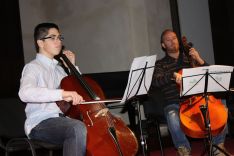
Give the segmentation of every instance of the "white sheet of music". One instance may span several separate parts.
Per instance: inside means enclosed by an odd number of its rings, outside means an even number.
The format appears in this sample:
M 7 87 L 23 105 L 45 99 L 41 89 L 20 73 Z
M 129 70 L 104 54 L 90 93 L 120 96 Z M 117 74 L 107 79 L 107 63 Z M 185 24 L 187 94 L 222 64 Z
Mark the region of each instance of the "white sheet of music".
M 181 92 L 181 96 L 197 94 L 202 93 L 204 93 L 205 81 L 205 76 L 207 70 L 208 74 L 208 77 L 207 92 L 220 92 L 229 90 L 229 89 L 231 74 L 233 71 L 233 67 L 231 66 L 217 65 L 210 65 L 212 66 L 208 66 L 200 67 L 183 69 L 182 73 L 182 77 L 183 89 Z
M 153 72 L 154 72 L 154 67 L 156 59 L 156 55 L 151 55 L 153 56 L 145 56 L 134 58 L 133 62 L 132 63 L 130 73 L 129 71 L 128 83 L 124 93 L 124 95 L 121 101 L 121 103 L 123 103 L 127 100 L 136 95 L 142 95 L 147 94 L 148 91 L 151 84 Z M 140 81 L 143 75 L 143 71 L 146 66 L 145 74 L 143 78 L 143 80 L 139 90 L 137 94 L 137 91 L 138 90 L 140 83 Z M 147 63 L 147 67 L 146 65 Z

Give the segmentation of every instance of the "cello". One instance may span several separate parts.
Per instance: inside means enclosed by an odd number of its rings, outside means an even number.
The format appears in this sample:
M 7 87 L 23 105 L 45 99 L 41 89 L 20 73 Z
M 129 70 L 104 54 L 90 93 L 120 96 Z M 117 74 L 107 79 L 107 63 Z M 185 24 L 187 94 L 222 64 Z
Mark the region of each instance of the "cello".
M 191 97 L 180 103 L 180 108 L 179 112 L 180 116 L 181 127 L 185 134 L 191 137 L 196 138 L 204 138 L 208 136 L 209 131 L 209 129 L 212 136 L 215 136 L 221 133 L 224 129 L 226 125 L 228 116 L 227 108 L 225 106 L 222 102 L 221 99 L 217 99 L 216 97 L 209 93 L 205 94 L 195 95 Z M 184 48 L 185 56 L 186 54 L 189 58 L 190 57 L 188 53 L 190 48 L 191 48 L 191 44 L 187 44 L 187 39 L 184 37 L 182 40 Z M 194 62 L 190 62 L 191 66 L 195 67 L 194 66 Z M 207 127 L 207 122 L 210 126 L 211 127 Z M 182 74 L 182 71 L 179 71 L 180 74 Z M 191 60 L 191 58 L 188 59 Z
M 106 99 L 103 92 L 100 87 L 95 81 L 88 77 L 83 77 L 76 68 L 69 60 L 64 54 L 60 54 L 60 55 L 70 70 L 72 74 L 62 79 L 61 84 L 61 88 L 68 91 L 75 91 L 81 95 L 85 101 L 96 101 L 98 103 L 90 104 L 81 104 L 74 106 L 67 102 L 63 101 L 58 101 L 57 104 L 63 113 L 67 116 L 77 119 L 81 120 L 85 123 L 87 130 L 87 138 L 86 155 L 89 156 L 133 156 L 137 154 L 138 148 L 138 143 L 136 138 L 134 134 L 126 125 L 121 119 L 114 116 L 108 111 L 105 116 L 101 116 L 95 117 L 96 113 L 101 110 L 106 108 L 105 104 L 97 101 Z

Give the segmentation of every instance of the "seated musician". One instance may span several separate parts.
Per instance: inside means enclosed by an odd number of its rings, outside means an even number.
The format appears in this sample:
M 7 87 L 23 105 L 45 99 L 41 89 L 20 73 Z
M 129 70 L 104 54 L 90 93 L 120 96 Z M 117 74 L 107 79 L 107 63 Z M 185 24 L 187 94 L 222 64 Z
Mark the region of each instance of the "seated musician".
M 162 32 L 161 37 L 161 44 L 162 48 L 165 52 L 165 57 L 160 60 L 156 62 L 149 96 L 157 96 L 153 94 L 155 89 L 160 89 L 162 92 L 166 101 L 164 105 L 164 112 L 168 126 L 169 131 L 172 137 L 173 143 L 178 152 L 179 156 L 187 156 L 191 155 L 191 147 L 189 142 L 186 136 L 182 130 L 180 125 L 179 110 L 180 104 L 179 106 L 180 101 L 179 90 L 177 86 L 181 81 L 181 76 L 178 72 L 179 69 L 185 68 L 192 67 L 188 59 L 182 51 L 179 46 L 179 42 L 176 33 L 169 29 L 167 29 Z M 198 52 L 193 48 L 189 48 L 189 57 L 194 61 L 197 66 L 203 66 L 208 65 L 200 56 Z M 227 125 L 226 128 L 218 135 L 213 138 L 213 143 L 217 145 L 221 148 L 225 150 L 224 145 L 225 138 L 227 131 Z M 215 154 L 224 155 L 223 153 L 218 150 L 217 149 Z
M 73 103 L 71 105 L 77 105 L 84 101 L 82 97 L 75 91 L 67 91 L 60 89 L 60 81 L 67 75 L 61 66 L 58 65 L 58 61 L 53 58 L 61 52 L 63 38 L 57 25 L 53 23 L 41 23 L 36 26 L 34 30 L 34 40 L 37 53 L 36 58 L 24 67 L 20 83 L 19 96 L 22 101 L 27 103 L 25 111 L 27 118 L 25 122 L 25 133 L 30 138 L 61 145 L 63 148 L 63 156 L 84 156 L 86 153 L 86 142 L 87 132 L 85 124 L 82 121 L 66 117 L 64 115 L 55 102 L 62 100 Z M 68 50 L 63 51 L 71 63 L 75 65 L 75 57 L 74 53 Z

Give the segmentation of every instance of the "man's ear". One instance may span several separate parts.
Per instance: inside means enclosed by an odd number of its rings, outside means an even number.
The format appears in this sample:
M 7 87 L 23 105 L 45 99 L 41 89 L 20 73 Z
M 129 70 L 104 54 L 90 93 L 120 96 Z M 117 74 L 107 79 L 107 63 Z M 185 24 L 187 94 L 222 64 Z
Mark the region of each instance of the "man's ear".
M 163 43 L 161 43 L 162 48 L 165 49 L 165 44 Z
M 37 43 L 39 48 L 43 47 L 44 43 L 42 40 L 37 40 Z

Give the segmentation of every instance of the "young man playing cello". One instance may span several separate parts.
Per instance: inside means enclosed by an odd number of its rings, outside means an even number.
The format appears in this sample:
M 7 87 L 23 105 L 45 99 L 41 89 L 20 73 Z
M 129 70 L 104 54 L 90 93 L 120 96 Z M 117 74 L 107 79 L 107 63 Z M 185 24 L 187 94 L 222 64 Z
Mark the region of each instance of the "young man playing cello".
M 63 146 L 63 156 L 84 156 L 86 153 L 86 138 L 87 132 L 85 124 L 78 120 L 65 117 L 55 102 L 63 100 L 70 102 L 74 105 L 81 103 L 83 99 L 76 91 L 66 91 L 59 88 L 60 82 L 66 75 L 65 71 L 58 64 L 58 62 L 53 58 L 60 53 L 62 46 L 62 41 L 63 39 L 57 25 L 53 23 L 41 23 L 34 28 L 34 40 L 37 53 L 36 58 L 24 67 L 20 83 L 19 96 L 22 101 L 27 103 L 25 111 L 27 118 L 25 122 L 25 129 L 26 135 L 30 138 L 44 141 L 61 145 Z M 67 50 L 63 52 L 71 62 L 75 65 L 75 56 L 73 52 Z
M 186 68 L 190 68 L 192 67 L 189 61 L 189 58 L 184 55 L 180 50 L 179 43 L 176 33 L 169 29 L 166 29 L 161 35 L 161 45 L 166 54 L 164 58 L 156 62 L 153 76 L 152 83 L 149 94 L 150 96 L 154 96 L 154 89 L 160 89 L 163 94 L 165 99 L 164 112 L 167 122 L 168 126 L 174 145 L 178 152 L 179 156 L 187 156 L 191 155 L 191 149 L 190 144 L 187 138 L 182 130 L 180 125 L 179 110 L 180 104 L 179 106 L 180 101 L 179 90 L 177 84 L 181 84 L 181 76 L 178 72 L 179 69 Z M 193 48 L 189 48 L 189 56 L 197 66 L 203 66 L 208 65 L 200 56 L 198 52 Z M 226 128 L 219 134 L 213 138 L 213 143 L 217 145 L 221 148 L 225 150 L 224 145 L 225 138 L 227 131 L 227 125 Z M 220 156 L 224 154 L 217 149 L 214 154 Z

